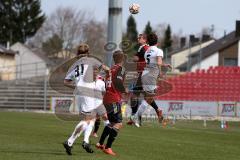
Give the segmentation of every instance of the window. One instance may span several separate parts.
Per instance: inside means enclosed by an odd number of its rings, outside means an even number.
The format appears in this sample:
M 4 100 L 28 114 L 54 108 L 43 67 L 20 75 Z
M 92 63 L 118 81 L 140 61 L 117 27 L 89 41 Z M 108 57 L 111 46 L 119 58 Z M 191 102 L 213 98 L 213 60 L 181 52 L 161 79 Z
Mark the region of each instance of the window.
M 237 66 L 238 64 L 238 59 L 236 58 L 224 58 L 224 66 Z

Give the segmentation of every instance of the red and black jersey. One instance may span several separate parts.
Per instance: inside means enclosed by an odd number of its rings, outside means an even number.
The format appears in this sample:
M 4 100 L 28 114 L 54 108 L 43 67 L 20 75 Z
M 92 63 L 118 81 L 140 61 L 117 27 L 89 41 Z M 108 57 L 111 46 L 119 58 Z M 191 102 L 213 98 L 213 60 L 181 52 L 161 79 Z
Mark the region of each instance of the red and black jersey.
M 146 64 L 145 59 L 144 57 L 145 53 L 149 47 L 147 44 L 140 46 L 137 53 L 134 55 L 137 56 L 139 59 L 137 63 L 137 70 L 138 72 L 142 72 L 143 71 Z
M 121 94 L 125 92 L 124 82 L 125 76 L 125 70 L 122 66 L 118 65 L 114 65 L 111 69 L 111 78 L 108 74 L 106 77 L 106 92 L 104 96 L 103 101 L 104 105 L 110 104 L 118 102 L 120 102 L 122 98 Z

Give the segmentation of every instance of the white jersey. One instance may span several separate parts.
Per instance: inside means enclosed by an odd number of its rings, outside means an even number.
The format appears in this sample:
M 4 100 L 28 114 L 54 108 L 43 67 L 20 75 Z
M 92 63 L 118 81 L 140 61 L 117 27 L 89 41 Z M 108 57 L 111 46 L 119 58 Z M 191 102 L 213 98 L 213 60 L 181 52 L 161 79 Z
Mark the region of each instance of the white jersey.
M 157 61 L 157 57 L 162 57 L 163 59 L 163 51 L 155 46 L 150 46 L 145 53 L 144 58 L 145 58 L 146 66 L 145 68 L 151 69 L 152 68 L 156 68 L 158 69 Z
M 105 82 L 103 80 L 99 79 L 98 79 L 94 82 L 90 83 L 86 83 L 84 84 L 84 88 L 86 88 L 90 89 L 84 92 L 89 92 L 85 95 L 80 94 L 76 94 L 75 99 L 76 97 L 76 104 L 78 107 L 80 111 L 89 112 L 90 112 L 97 108 L 101 105 L 103 104 L 103 97 L 102 92 L 105 92 Z M 83 88 L 80 88 L 78 87 L 79 90 L 82 90 Z
M 91 57 L 82 57 L 72 65 L 68 71 L 66 76 L 65 79 L 71 80 L 75 81 L 76 86 L 81 85 L 82 82 L 93 82 L 93 66 L 96 66 L 100 68 L 102 64 L 100 61 L 95 58 Z
M 100 106 L 103 102 L 102 98 L 103 100 L 102 92 L 105 92 L 105 83 L 100 76 L 94 82 L 93 77 L 93 66 L 96 66 L 101 67 L 102 63 L 96 59 L 91 57 L 82 57 L 76 62 L 71 66 L 65 78 L 66 80 L 70 80 L 74 81 L 76 87 L 74 93 L 76 96 L 76 104 L 79 108 L 80 111 L 89 112 L 95 109 Z

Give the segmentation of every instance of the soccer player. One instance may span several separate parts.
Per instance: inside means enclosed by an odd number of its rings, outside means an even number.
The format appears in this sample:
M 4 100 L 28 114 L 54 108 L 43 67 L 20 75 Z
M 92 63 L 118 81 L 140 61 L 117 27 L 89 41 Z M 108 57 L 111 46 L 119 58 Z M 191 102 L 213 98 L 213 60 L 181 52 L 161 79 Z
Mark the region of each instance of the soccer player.
M 133 61 L 137 63 L 137 67 L 138 77 L 136 82 L 135 83 L 133 89 L 132 87 L 133 93 L 130 100 L 131 106 L 132 111 L 130 119 L 130 120 L 126 123 L 130 125 L 133 124 L 133 118 L 132 118 L 136 113 L 138 109 L 139 103 L 139 97 L 142 90 L 142 86 L 141 79 L 142 72 L 146 64 L 145 63 L 144 55 L 149 46 L 148 45 L 146 41 L 147 41 L 146 36 L 146 34 L 139 34 L 138 39 L 137 39 L 140 46 L 136 54 L 134 55 L 133 60 Z M 141 119 L 141 117 L 138 118 Z
M 137 121 L 135 121 L 135 124 L 138 128 L 140 125 L 140 121 L 139 117 L 141 117 L 143 113 L 148 106 L 152 106 L 156 111 L 158 114 L 159 120 L 161 121 L 163 117 L 162 116 L 162 111 L 158 109 L 158 107 L 155 101 L 154 102 L 154 97 L 156 93 L 158 78 L 160 76 L 161 68 L 162 66 L 171 68 L 172 67 L 168 64 L 164 64 L 162 59 L 163 57 L 163 52 L 161 49 L 157 48 L 158 42 L 158 38 L 156 34 L 152 33 L 148 35 L 147 36 L 147 41 L 150 47 L 147 50 L 144 55 L 146 65 L 143 72 L 141 77 L 143 90 L 144 90 L 144 99 L 141 103 L 135 117 L 137 118 Z
M 111 69 L 112 77 L 108 76 L 107 79 L 106 89 L 106 93 L 104 96 L 103 102 L 108 114 L 108 118 L 110 122 L 110 125 L 105 126 L 105 127 L 100 138 L 99 143 L 95 144 L 98 149 L 102 149 L 106 154 L 115 155 L 117 154 L 113 152 L 111 148 L 113 143 L 117 136 L 119 131 L 122 126 L 122 120 L 121 105 L 122 93 L 128 93 L 127 89 L 124 86 L 125 73 L 125 69 L 123 67 L 124 59 L 124 55 L 122 51 L 119 50 L 114 52 L 113 57 L 115 64 Z M 104 145 L 104 140 L 108 137 L 106 145 Z
M 82 57 L 72 65 L 67 74 L 64 81 L 64 85 L 71 88 L 75 89 L 76 104 L 79 108 L 81 121 L 77 125 L 74 131 L 67 141 L 63 143 L 63 144 L 68 155 L 72 154 L 71 152 L 72 146 L 76 139 L 80 136 L 83 131 L 84 133 L 84 140 L 81 146 L 89 153 L 94 153 L 89 143 L 89 137 L 92 131 L 95 122 L 96 114 L 100 115 L 105 118 L 105 123 L 108 123 L 105 106 L 104 108 L 103 103 L 103 97 L 102 92 L 105 92 L 105 83 L 99 75 L 100 69 L 104 69 L 109 75 L 109 68 L 101 63 L 101 62 L 94 58 L 89 56 L 89 47 L 85 44 L 81 44 L 78 49 L 78 54 L 82 55 L 82 53 L 87 54 Z
M 138 76 L 137 81 L 134 88 L 133 89 L 133 94 L 131 98 L 131 100 L 132 116 L 130 117 L 130 121 L 126 124 L 132 124 L 133 122 L 133 118 L 137 112 L 140 101 L 139 100 L 140 93 L 143 92 L 142 83 L 141 79 L 143 70 L 146 65 L 145 59 L 144 57 L 145 53 L 149 47 L 149 46 L 147 43 L 147 35 L 145 34 L 139 34 L 138 38 L 138 42 L 140 46 L 137 53 L 133 58 L 133 62 L 137 62 L 137 66 Z M 159 121 L 160 123 L 163 117 L 162 115 L 162 111 L 155 105 L 151 105 L 154 109 L 158 117 Z M 139 123 L 141 126 L 141 116 L 137 118 L 139 119 Z

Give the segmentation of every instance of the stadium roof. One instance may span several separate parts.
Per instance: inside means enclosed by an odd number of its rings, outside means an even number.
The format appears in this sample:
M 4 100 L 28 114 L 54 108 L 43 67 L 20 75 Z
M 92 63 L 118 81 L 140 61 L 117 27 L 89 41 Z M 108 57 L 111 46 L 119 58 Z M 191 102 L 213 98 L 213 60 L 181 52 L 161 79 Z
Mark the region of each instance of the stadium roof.
M 4 46 L 0 45 L 0 53 L 3 54 L 14 55 L 18 53 L 10 49 L 5 48 Z
M 201 57 L 202 60 L 207 58 L 208 57 L 212 55 L 218 51 L 224 49 L 240 40 L 240 39 L 239 35 L 238 38 L 235 33 L 235 31 L 232 32 L 209 45 L 203 48 L 202 48 L 201 52 L 199 51 L 193 53 L 188 57 L 192 59 L 191 60 L 189 66 L 192 66 L 198 63 L 199 59 L 200 52 L 202 54 Z M 188 62 L 185 62 L 185 63 L 181 65 L 178 67 L 177 68 L 181 70 L 186 70 L 187 68 Z

